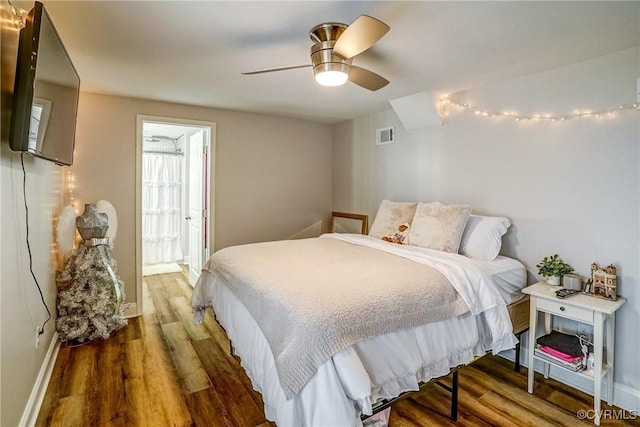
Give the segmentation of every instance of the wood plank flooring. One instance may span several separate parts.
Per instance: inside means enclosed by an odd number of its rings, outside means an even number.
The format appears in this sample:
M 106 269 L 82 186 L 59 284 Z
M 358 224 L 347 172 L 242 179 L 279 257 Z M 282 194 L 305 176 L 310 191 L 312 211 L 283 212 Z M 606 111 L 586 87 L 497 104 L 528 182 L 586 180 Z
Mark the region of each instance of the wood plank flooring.
M 254 391 L 237 358 L 230 355 L 228 339 L 209 313 L 202 325 L 193 325 L 189 303 L 192 290 L 185 277 L 180 273 L 144 277 L 144 315 L 129 321 L 129 325 L 113 334 L 108 340 L 99 340 L 82 346 L 61 348 L 37 422 L 37 426 L 210 426 L 264 427 L 276 425 L 265 420 L 261 395 Z M 545 380 L 536 373 L 535 394 L 526 393 L 527 369 L 514 373 L 512 363 L 500 357 L 487 356 L 460 371 L 459 417 L 456 424 L 448 418 L 450 397 L 446 391 L 435 385 L 392 406 L 390 427 L 446 426 L 594 426 L 591 422 L 579 420 L 576 415 L 578 410 L 592 410 L 592 397 L 552 380 Z M 640 426 L 640 419 L 630 420 L 613 419 L 622 412 L 611 412 L 609 417 L 601 422 L 603 426 Z M 603 404 L 604 409 L 619 410 Z M 633 414 L 626 413 L 627 418 L 633 418 Z

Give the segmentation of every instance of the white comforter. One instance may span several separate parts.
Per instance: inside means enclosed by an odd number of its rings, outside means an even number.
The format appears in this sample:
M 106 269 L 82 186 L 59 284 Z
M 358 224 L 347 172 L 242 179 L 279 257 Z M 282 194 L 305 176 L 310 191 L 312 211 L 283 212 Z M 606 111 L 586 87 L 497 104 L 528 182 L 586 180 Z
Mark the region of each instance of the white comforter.
M 218 320 L 226 330 L 255 388 L 263 395 L 266 417 L 282 426 L 360 426 L 360 413 L 371 414 L 371 404 L 380 398 L 393 397 L 406 390 L 417 390 L 419 382 L 447 374 L 450 368 L 467 362 L 489 350 L 495 353 L 514 346 L 517 340 L 511 333 L 511 327 L 505 305 L 488 278 L 473 261 L 458 255 L 414 247 L 394 245 L 364 236 L 356 235 L 325 235 L 394 253 L 433 266 L 446 276 L 469 306 L 471 312 L 458 317 L 380 336 L 358 343 L 335 355 L 320 367 L 316 373 L 297 395 L 287 401 L 279 382 L 272 352 L 263 334 L 253 318 L 228 288 L 223 279 L 204 270 L 194 291 L 192 303 L 194 307 L 213 306 Z
M 231 291 L 246 308 L 259 325 L 273 352 L 281 385 L 288 399 L 295 396 L 315 373 L 319 367 L 334 355 L 356 343 L 373 337 L 457 316 L 470 310 L 465 301 L 443 275 L 434 268 L 390 253 L 334 238 L 310 238 L 304 239 L 267 242 L 229 247 L 216 252 L 202 268 L 224 279 Z

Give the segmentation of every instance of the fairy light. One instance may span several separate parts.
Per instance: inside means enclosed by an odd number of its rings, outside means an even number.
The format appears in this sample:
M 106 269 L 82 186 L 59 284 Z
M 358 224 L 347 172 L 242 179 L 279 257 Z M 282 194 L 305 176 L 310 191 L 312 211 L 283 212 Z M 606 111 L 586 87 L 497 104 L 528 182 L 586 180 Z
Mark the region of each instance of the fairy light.
M 545 121 L 556 122 L 561 122 L 577 118 L 592 118 L 597 120 L 605 118 L 612 118 L 616 116 L 617 112 L 625 110 L 640 109 L 640 105 L 637 103 L 621 105 L 614 107 L 597 111 L 584 110 L 576 110 L 571 113 L 565 115 L 555 116 L 547 113 L 543 114 L 524 115 L 513 111 L 491 111 L 468 104 L 456 101 L 445 96 L 440 99 L 440 110 L 445 123 L 448 121 L 449 113 L 449 107 L 455 107 L 469 112 L 477 116 L 486 117 L 492 119 L 506 118 L 515 120 L 517 122 Z
M 8 0 L 8 3 L 11 8 L 11 11 L 13 16 L 9 23 L 18 30 L 20 30 L 25 27 L 26 23 L 26 16 L 28 15 L 28 11 L 20 8 L 15 7 L 10 0 Z
M 65 174 L 66 194 L 65 193 L 66 199 L 66 204 L 73 206 L 77 210 L 76 202 L 77 202 L 74 196 L 75 182 L 75 178 L 70 169 L 68 169 Z

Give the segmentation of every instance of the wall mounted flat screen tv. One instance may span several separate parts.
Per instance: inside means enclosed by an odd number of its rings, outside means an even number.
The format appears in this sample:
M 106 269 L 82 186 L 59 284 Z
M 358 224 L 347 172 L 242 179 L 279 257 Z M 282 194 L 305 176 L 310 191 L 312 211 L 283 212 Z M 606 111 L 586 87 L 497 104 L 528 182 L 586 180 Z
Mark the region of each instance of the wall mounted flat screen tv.
M 63 165 L 72 165 L 73 159 L 80 80 L 77 72 L 50 18 L 42 3 L 36 1 L 34 8 L 29 12 L 25 27 L 21 30 L 18 53 L 9 138 L 11 150 L 27 153 Z

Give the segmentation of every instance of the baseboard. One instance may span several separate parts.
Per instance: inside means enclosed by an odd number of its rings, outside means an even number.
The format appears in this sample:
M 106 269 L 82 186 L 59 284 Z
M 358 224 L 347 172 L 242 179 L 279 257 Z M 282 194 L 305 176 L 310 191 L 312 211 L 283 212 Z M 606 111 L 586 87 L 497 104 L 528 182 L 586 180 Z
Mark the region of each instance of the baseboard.
M 125 311 L 124 312 L 124 317 L 127 318 L 131 318 L 136 317 L 141 315 L 141 313 L 138 313 L 137 303 L 133 302 L 135 303 L 128 303 L 124 304 Z
M 640 391 L 626 385 L 620 384 L 614 384 L 614 393 L 616 405 L 623 409 L 630 411 L 634 411 L 637 416 L 640 416 Z
M 614 383 L 614 399 L 613 404 L 620 408 L 635 414 L 640 414 L 640 390 L 637 390 L 623 384 Z M 550 372 L 550 377 L 585 393 L 593 396 L 593 382 L 585 378 L 580 377 L 571 373 L 563 369 L 552 366 Z M 521 365 L 529 367 L 527 349 L 523 346 L 521 350 Z M 511 361 L 515 361 L 515 350 L 507 350 L 498 354 Z M 602 397 L 606 402 L 607 396 L 607 389 L 606 385 L 609 378 L 608 376 L 604 378 L 602 385 Z M 543 363 L 537 359 L 535 362 L 535 372 L 543 373 Z
M 52 339 L 35 382 L 34 386 L 26 406 L 19 424 L 20 427 L 30 427 L 35 425 L 42 404 L 50 381 L 60 347 L 60 342 L 58 338 L 58 333 L 54 332 Z

